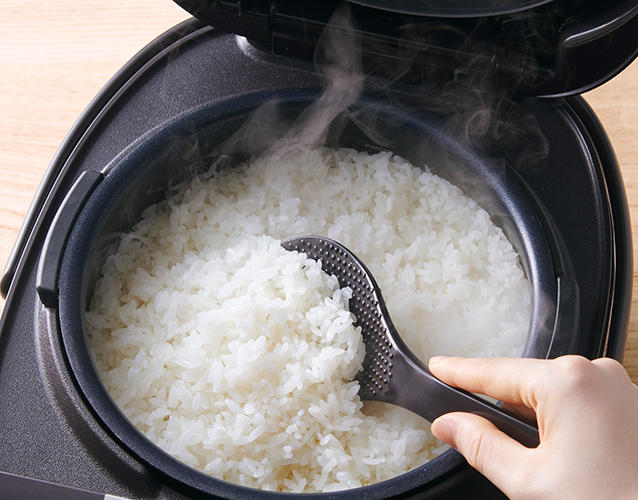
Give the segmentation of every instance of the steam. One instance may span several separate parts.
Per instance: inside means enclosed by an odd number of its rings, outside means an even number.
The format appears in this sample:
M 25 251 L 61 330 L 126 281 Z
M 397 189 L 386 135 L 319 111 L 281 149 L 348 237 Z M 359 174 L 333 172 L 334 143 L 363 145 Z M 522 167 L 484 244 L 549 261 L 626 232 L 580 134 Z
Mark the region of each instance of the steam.
M 233 155 L 250 156 L 264 152 L 268 155 L 283 155 L 292 148 L 316 148 L 325 144 L 329 131 L 335 120 L 360 98 L 363 91 L 365 79 L 362 66 L 360 40 L 353 26 L 353 22 L 350 11 L 347 6 L 341 6 L 334 14 L 319 39 L 315 52 L 315 68 L 322 81 L 323 92 L 318 99 L 314 102 L 293 121 L 287 120 L 280 111 L 280 102 L 276 100 L 268 101 L 257 108 L 242 127 L 219 148 L 223 155 Z
M 436 20 L 405 24 L 394 38 L 370 35 L 368 30 L 355 25 L 350 7 L 343 5 L 334 13 L 315 47 L 315 67 L 322 83 L 323 91 L 319 98 L 295 119 L 286 117 L 277 101 L 266 102 L 256 110 L 236 133 L 219 147 L 217 153 L 223 157 L 243 157 L 284 154 L 292 148 L 313 148 L 325 145 L 351 122 L 368 138 L 371 145 L 391 150 L 396 146 L 387 134 L 387 107 L 425 114 L 436 118 L 440 132 L 469 150 L 501 157 L 503 161 L 524 174 L 534 174 L 546 168 L 548 143 L 530 106 L 517 95 L 518 90 L 533 87 L 543 76 L 536 70 L 530 46 L 507 48 L 491 45 L 479 34 L 467 33 Z M 365 91 L 376 94 L 378 106 L 354 106 Z M 423 157 L 423 144 L 414 144 L 414 155 L 402 151 L 403 156 Z M 483 26 L 479 22 L 474 30 L 480 34 Z M 531 18 L 529 30 L 537 20 Z
M 497 151 L 510 165 L 527 174 L 541 171 L 545 168 L 548 155 L 548 143 L 529 105 L 534 99 L 521 99 L 523 94 L 541 86 L 547 75 L 534 60 L 531 42 L 515 47 L 500 47 L 485 37 L 493 28 L 488 20 L 479 21 L 469 33 L 439 20 L 406 24 L 397 32 L 398 40 L 392 44 L 381 38 L 365 38 L 363 52 L 367 87 L 385 95 L 387 100 L 395 106 L 424 112 L 440 118 L 440 126 L 445 134 L 469 149 L 489 154 Z M 350 117 L 379 145 L 384 131 L 375 128 L 374 109 Z M 538 17 L 523 17 L 528 32 L 538 34 Z M 537 45 L 545 41 L 533 40 Z
M 307 111 L 303 113 L 288 137 L 297 140 L 304 146 L 313 146 L 322 145 L 325 141 L 328 129 L 337 117 L 358 100 L 362 93 L 364 84 L 364 77 L 361 56 L 360 40 L 354 29 L 350 11 L 347 7 L 343 6 L 336 11 L 320 38 L 315 53 L 315 64 L 324 80 L 325 90 L 321 96 Z

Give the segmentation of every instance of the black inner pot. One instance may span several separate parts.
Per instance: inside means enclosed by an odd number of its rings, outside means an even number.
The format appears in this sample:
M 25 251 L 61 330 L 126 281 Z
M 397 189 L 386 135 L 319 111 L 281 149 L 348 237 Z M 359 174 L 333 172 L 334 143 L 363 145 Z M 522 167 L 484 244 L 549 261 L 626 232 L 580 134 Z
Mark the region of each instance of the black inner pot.
M 255 108 L 274 95 L 261 92 L 209 104 L 190 112 L 151 132 L 127 149 L 104 170 L 106 176 L 89 197 L 77 217 L 65 248 L 59 276 L 59 317 L 63 343 L 72 372 L 89 405 L 109 431 L 132 453 L 173 480 L 205 493 L 238 498 L 268 497 L 279 494 L 258 491 L 211 478 L 170 457 L 141 435 L 118 409 L 102 385 L 94 367 L 85 336 L 83 315 L 105 258 L 115 247 L 121 233 L 130 230 L 145 208 L 163 199 L 172 187 L 204 170 L 215 157 L 217 147 L 237 130 Z M 551 342 L 556 313 L 556 275 L 548 242 L 541 222 L 542 216 L 537 203 L 515 171 L 508 166 L 478 155 L 445 134 L 437 118 L 404 110 L 369 96 L 360 100 L 351 110 L 358 113 L 373 112 L 383 136 L 383 145 L 374 142 L 345 114 L 334 125 L 328 137 L 328 146 L 343 146 L 370 151 L 390 149 L 418 166 L 426 164 L 438 175 L 458 185 L 490 213 L 517 250 L 532 288 L 533 308 L 525 356 L 546 357 Z M 445 475 L 464 463 L 459 454 L 451 450 L 430 462 L 395 478 L 359 489 L 323 494 L 324 498 L 349 498 L 356 494 L 371 498 L 383 498 L 404 493 L 423 486 Z M 286 117 L 295 117 L 317 97 L 314 91 L 291 90 L 279 94 L 281 114 Z

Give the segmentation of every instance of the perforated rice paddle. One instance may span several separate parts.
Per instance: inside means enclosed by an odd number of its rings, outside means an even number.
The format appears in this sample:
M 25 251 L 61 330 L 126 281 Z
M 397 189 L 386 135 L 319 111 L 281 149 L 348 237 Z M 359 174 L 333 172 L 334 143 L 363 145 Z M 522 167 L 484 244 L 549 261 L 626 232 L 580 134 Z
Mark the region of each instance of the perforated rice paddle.
M 366 350 L 362 369 L 356 377 L 360 384 L 359 396 L 363 400 L 376 400 L 391 403 L 408 409 L 431 421 L 448 412 L 457 411 L 469 412 L 485 417 L 501 430 L 524 445 L 534 447 L 539 443 L 538 431 L 534 426 L 520 420 L 501 408 L 470 393 L 447 385 L 432 375 L 427 368 L 407 347 L 395 329 L 388 313 L 379 288 L 371 274 L 361 261 L 351 252 L 339 243 L 327 238 L 312 236 L 305 236 L 285 241 L 281 244 L 285 249 L 304 253 L 311 259 L 321 261 L 323 270 L 337 278 L 341 287 L 350 287 L 353 293 L 348 306 L 356 318 L 356 325 L 360 326 Z

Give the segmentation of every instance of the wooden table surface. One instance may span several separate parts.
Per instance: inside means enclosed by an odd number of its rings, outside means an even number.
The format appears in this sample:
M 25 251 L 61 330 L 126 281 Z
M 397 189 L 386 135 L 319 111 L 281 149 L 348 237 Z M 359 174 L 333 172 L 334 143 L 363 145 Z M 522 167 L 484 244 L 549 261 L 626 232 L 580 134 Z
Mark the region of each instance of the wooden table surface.
M 0 0 L 0 169 L 0 264 L 3 268 L 29 205 L 49 163 L 63 138 L 81 112 L 112 75 L 138 50 L 161 33 L 189 16 L 169 0 L 112 0 L 108 2 L 64 0 L 31 1 Z M 632 235 L 638 219 L 638 62 L 634 62 L 628 69 L 602 87 L 584 95 L 605 127 L 617 154 L 625 182 L 633 222 Z M 633 306 L 624 363 L 634 382 L 638 383 L 638 309 Z M 634 306 L 637 299 L 637 273 L 633 272 Z

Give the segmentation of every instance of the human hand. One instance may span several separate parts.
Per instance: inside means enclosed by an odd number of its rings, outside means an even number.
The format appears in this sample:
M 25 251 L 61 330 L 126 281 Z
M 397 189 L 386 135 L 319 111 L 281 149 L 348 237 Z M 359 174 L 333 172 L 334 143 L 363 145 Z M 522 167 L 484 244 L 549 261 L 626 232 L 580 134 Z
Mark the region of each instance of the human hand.
M 638 499 L 638 387 L 632 382 L 620 363 L 609 358 L 602 358 L 591 361 L 579 356 L 565 356 L 552 360 L 494 358 L 490 359 L 474 359 L 435 357 L 430 360 L 429 368 L 436 377 L 450 385 L 497 398 L 505 403 L 505 407 L 537 421 L 540 439 L 538 448 L 527 448 L 506 435 L 485 419 L 474 414 L 455 412 L 444 415 L 433 421 L 431 429 L 435 436 L 456 448 L 469 463 L 512 499 L 615 499 Z

